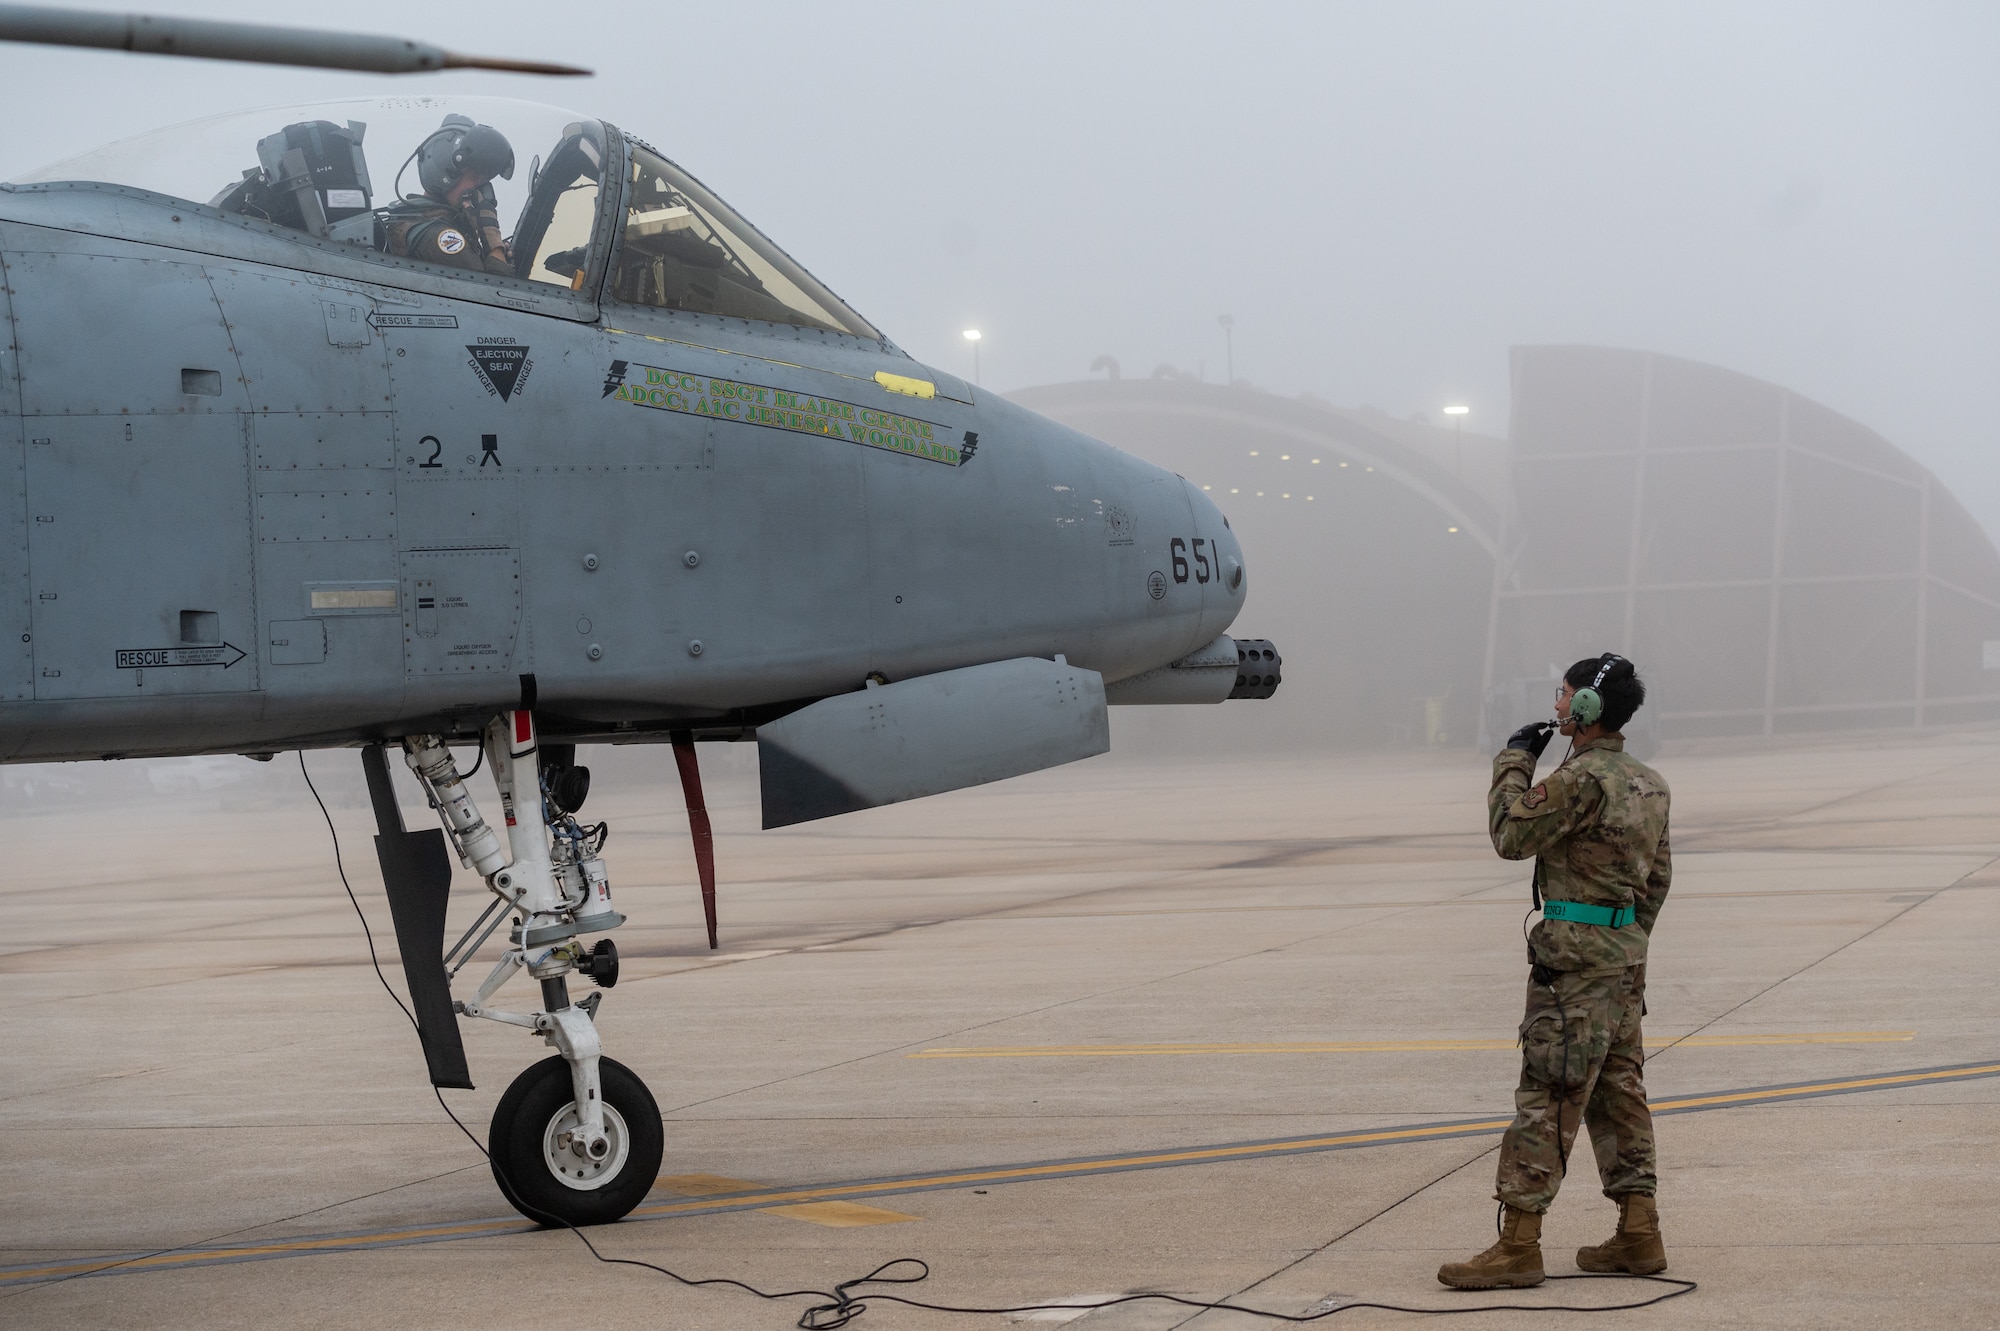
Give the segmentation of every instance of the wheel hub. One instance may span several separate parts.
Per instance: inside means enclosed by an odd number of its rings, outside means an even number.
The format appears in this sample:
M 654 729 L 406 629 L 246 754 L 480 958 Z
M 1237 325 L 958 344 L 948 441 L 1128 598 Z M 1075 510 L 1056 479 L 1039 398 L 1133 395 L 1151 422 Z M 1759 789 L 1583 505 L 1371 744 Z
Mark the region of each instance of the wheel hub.
M 604 1136 L 588 1142 L 580 1130 L 576 1105 L 573 1100 L 552 1117 L 545 1130 L 543 1141 L 543 1158 L 552 1175 L 567 1187 L 580 1191 L 591 1191 L 603 1186 L 618 1176 L 629 1154 L 631 1139 L 624 1118 L 608 1103 L 602 1105 Z

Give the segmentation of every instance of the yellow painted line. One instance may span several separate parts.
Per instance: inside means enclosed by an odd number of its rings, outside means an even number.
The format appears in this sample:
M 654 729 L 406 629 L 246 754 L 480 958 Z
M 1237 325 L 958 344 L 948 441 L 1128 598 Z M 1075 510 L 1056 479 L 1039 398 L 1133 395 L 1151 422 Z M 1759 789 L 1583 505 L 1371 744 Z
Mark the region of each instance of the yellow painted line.
M 731 1205 L 749 1209 L 769 1209 L 773 1204 L 1042 1178 L 1224 1160 L 1239 1157 L 1310 1151 L 1336 1147 L 1422 1140 L 1433 1137 L 1502 1131 L 1513 1119 L 1505 1118 L 1291 1140 L 1280 1143 L 1264 1142 L 1042 1164 L 787 1190 L 730 1199 Z M 642 1206 L 632 1213 L 634 1217 L 645 1218 L 711 1209 L 712 1202 L 693 1201 Z
M 845 1228 L 919 1221 L 919 1217 L 858 1203 L 842 1201 L 825 1201 L 758 1209 L 760 1214 L 769 1214 L 829 1227 Z
M 836 1202 L 853 1197 L 1213 1162 L 1501 1132 L 1512 1122 L 1511 1116 L 1407 1127 L 1063 1161 L 787 1189 L 641 1206 L 632 1213 L 633 1219 L 742 1210 L 792 1211 L 798 1203 Z M 0 1272 L 0 1285 L 115 1269 L 123 1271 L 193 1266 L 218 1262 L 527 1231 L 528 1222 L 510 1219 L 329 1236 L 278 1243 L 187 1249 L 124 1260 L 98 1258 Z M 2000 1076 L 2000 1062 L 1709 1094 L 1652 1102 L 1655 1114 L 1690 1112 L 1773 1101 Z M 735 1184 L 745 1182 L 716 1175 L 685 1175 L 676 1180 Z
M 782 1191 L 730 1200 L 748 1209 L 784 1202 L 1022 1180 L 1289 1153 L 1503 1131 L 1513 1120 L 1509 1117 L 1421 1126 L 1116 1157 L 1099 1158 Z M 1663 1113 L 1757 1103 L 1763 1101 L 1956 1080 L 2000 1074 L 2000 1063 L 1916 1073 L 1887 1074 L 1877 1077 L 1778 1087 L 1652 1102 L 1652 1112 Z M 706 1208 L 703 1202 L 642 1206 L 632 1214 L 642 1217 L 661 1216 Z
M 954 1187 L 972 1183 L 1012 1181 L 1178 1164 L 1203 1163 L 1241 1157 L 1300 1152 L 1503 1131 L 1512 1121 L 1511 1116 L 1408 1128 L 1104 1158 L 785 1191 L 731 1200 L 751 1208 L 772 1203 L 884 1192 Z M 1765 1100 L 1817 1095 L 2000 1074 L 2000 1063 L 1916 1074 L 1907 1073 L 1654 1102 L 1651 1107 L 1656 1113 L 1754 1103 Z M 699 1202 L 640 1207 L 634 1216 L 663 1216 L 704 1207 Z
M 1846 1032 L 1751 1034 L 1720 1036 L 1691 1036 L 1680 1040 L 1664 1041 L 1657 1047 L 1664 1048 L 1668 1043 L 1678 1047 L 1734 1047 L 1786 1045 L 1866 1044 L 1871 1043 L 1906 1042 L 1914 1039 L 1916 1031 L 1881 1031 L 1877 1032 Z
M 1192 915 L 1220 913 L 1303 912 L 1355 910 L 1385 910 L 1444 907 L 1499 907 L 1521 909 L 1521 903 L 1511 896 L 1465 898 L 1376 900 L 1249 905 L 1167 907 L 1073 911 L 1037 911 L 1030 907 L 1006 909 L 964 919 L 965 923 Z M 1676 891 L 1673 900 L 1731 901 L 1799 897 L 1891 896 L 1906 893 L 1943 893 L 2000 889 L 2000 882 L 1960 882 L 1941 887 L 1899 886 L 1852 888 L 1754 889 L 1735 891 Z
M 1650 1107 L 1655 1113 L 1753 1103 L 1763 1100 L 1923 1084 L 1930 1082 L 2000 1074 L 2000 1063 L 1980 1066 L 1943 1069 L 1926 1073 L 1903 1073 L 1792 1087 L 1778 1087 L 1653 1103 Z
M 1416 1052 L 1511 1050 L 1518 1046 L 1515 1040 L 1468 1039 L 1450 1040 L 1260 1043 L 1210 1043 L 1056 1046 L 942 1047 L 924 1049 L 904 1056 L 913 1059 L 1100 1057 Z M 1912 1041 L 1915 1031 L 1879 1031 L 1867 1032 L 1784 1033 L 1699 1036 L 1661 1042 L 1678 1048 L 1885 1043 Z

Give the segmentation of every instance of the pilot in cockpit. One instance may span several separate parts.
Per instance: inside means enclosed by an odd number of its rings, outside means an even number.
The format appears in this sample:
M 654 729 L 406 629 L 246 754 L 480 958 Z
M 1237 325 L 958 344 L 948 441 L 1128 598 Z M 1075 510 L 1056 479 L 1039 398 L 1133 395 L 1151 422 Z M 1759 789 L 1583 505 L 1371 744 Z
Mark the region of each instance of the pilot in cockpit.
M 380 247 L 388 253 L 500 275 L 513 275 L 515 265 L 497 221 L 497 200 L 489 183 L 495 178 L 512 179 L 515 161 L 512 146 L 498 130 L 453 113 L 413 153 L 424 193 L 403 197 L 381 214 Z

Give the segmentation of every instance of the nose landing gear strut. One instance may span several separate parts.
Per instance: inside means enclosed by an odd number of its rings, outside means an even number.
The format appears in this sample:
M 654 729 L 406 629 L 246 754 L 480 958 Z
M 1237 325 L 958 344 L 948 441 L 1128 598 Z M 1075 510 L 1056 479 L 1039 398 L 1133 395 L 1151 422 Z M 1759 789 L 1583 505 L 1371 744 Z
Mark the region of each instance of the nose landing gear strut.
M 512 710 L 485 728 L 485 755 L 500 796 L 508 847 L 481 816 L 441 736 L 406 736 L 405 758 L 442 819 L 444 831 L 405 832 L 379 746 L 363 752 L 379 827 L 377 846 L 432 1080 L 438 1086 L 470 1087 L 455 1014 L 492 1020 L 534 1031 L 558 1052 L 524 1071 L 501 1097 L 489 1131 L 489 1152 L 495 1178 L 508 1202 L 541 1224 L 597 1224 L 620 1219 L 643 1199 L 657 1177 L 663 1150 L 662 1118 L 650 1091 L 630 1069 L 604 1056 L 594 1019 L 602 992 L 572 1003 L 566 978 L 575 971 L 608 990 L 618 978 L 617 948 L 606 938 L 587 950 L 579 935 L 609 931 L 625 921 L 612 907 L 610 883 L 600 853 L 607 834 L 603 824 L 587 830 L 574 819 L 588 785 L 575 768 L 542 769 L 531 713 Z M 441 954 L 450 867 L 443 850 L 447 836 L 463 863 L 480 874 L 496 899 L 452 949 Z M 449 981 L 511 915 L 509 944 L 473 997 L 452 1002 Z M 489 1000 L 520 969 L 539 981 L 541 1009 L 523 1013 L 492 1007 Z

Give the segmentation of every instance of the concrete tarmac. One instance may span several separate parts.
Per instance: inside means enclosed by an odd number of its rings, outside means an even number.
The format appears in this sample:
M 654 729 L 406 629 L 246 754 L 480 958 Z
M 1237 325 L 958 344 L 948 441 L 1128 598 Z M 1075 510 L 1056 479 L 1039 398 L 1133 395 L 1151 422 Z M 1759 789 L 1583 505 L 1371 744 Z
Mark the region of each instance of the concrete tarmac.
M 1156 1290 L 1298 1314 L 1360 1299 L 1422 1307 L 1600 1305 L 1666 1293 L 1666 1286 L 1586 1279 L 1482 1296 L 1440 1288 L 1434 1270 L 1491 1242 L 1493 1152 L 1516 1079 L 1528 866 L 1498 861 L 1484 837 L 1485 758 L 1456 753 L 1194 761 L 1113 756 L 987 788 L 771 833 L 757 832 L 752 754 L 704 747 L 717 830 L 723 948 L 707 951 L 672 759 L 658 749 L 585 752 L 598 775 L 588 814 L 608 820 L 625 974 L 599 1014 L 608 1052 L 647 1079 L 667 1120 L 664 1177 L 635 1220 L 591 1233 L 601 1252 L 774 1290 L 825 1289 L 906 1254 L 930 1263 L 929 1282 L 890 1291 L 953 1305 L 1009 1306 Z M 438 1107 L 412 1030 L 377 982 L 319 815 L 291 754 L 266 767 L 235 759 L 113 768 L 9 769 L 0 994 L 17 1021 L 0 1057 L 0 1327 L 788 1327 L 804 1306 L 595 1262 L 571 1233 L 532 1231 L 506 1208 L 480 1155 Z M 1655 760 L 1674 788 L 1675 885 L 1653 942 L 1646 1035 L 1662 1165 L 1660 1208 L 1674 1274 L 1698 1291 L 1642 1311 L 1565 1318 L 1536 1311 L 1480 1313 L 1455 1326 L 1996 1326 L 2000 1311 L 2000 733 L 1678 747 Z M 1271 1326 L 1249 1317 L 1154 1303 L 997 1317 L 918 1311 L 876 1301 L 857 1328 L 944 1328 L 1060 1324 L 1100 1331 Z M 310 755 L 391 984 L 402 988 L 355 753 Z M 476 1089 L 444 1098 L 482 1141 L 490 1109 L 515 1073 L 548 1052 L 526 1032 L 466 1023 Z M 1584 1147 L 1547 1223 L 1543 1247 L 1553 1273 L 1614 1223 Z M 1354 1309 L 1316 1326 L 1417 1326 L 1404 1313 Z M 454 926 L 484 904 L 461 872 Z

